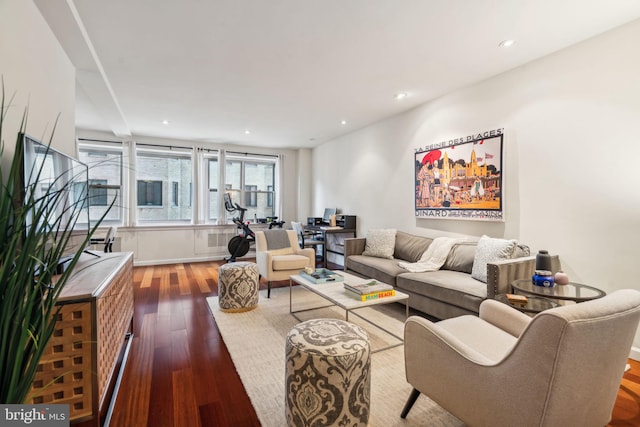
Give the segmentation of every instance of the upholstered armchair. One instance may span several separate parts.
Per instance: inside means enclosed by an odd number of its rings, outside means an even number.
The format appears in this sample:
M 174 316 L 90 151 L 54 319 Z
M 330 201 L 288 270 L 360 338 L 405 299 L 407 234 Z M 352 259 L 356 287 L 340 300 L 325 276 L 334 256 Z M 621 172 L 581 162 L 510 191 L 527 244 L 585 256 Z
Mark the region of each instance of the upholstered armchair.
M 405 363 L 407 380 L 414 388 L 401 415 L 405 418 L 421 392 L 470 426 L 605 426 L 609 421 L 640 317 L 640 292 L 633 290 L 618 290 L 600 299 L 577 304 L 562 306 L 542 312 L 531 318 L 504 304 L 493 300 L 486 300 L 481 304 L 479 317 L 467 315 L 434 323 L 413 315 L 405 322 Z
M 256 260 L 260 275 L 266 279 L 268 283 L 267 297 L 270 298 L 271 282 L 274 281 L 289 279 L 290 276 L 297 274 L 306 267 L 315 267 L 315 253 L 314 249 L 306 248 L 300 248 L 298 241 L 298 236 L 294 230 L 273 229 L 269 230 L 255 232 L 256 244 Z

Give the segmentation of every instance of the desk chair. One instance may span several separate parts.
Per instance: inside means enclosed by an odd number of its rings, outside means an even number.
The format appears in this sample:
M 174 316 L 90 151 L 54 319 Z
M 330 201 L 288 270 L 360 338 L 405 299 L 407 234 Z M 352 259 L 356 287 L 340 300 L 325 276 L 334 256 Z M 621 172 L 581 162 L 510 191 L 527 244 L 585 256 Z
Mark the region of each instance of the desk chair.
M 323 252 L 324 240 L 316 239 L 315 237 L 315 233 L 309 232 L 304 230 L 302 223 L 292 221 L 291 223 L 293 230 L 297 233 L 298 237 L 299 244 L 301 249 L 308 248 L 312 248 L 316 254 L 316 261 L 324 262 Z M 318 249 L 320 246 L 320 255 L 318 255 Z
M 110 226 L 104 238 L 91 238 L 90 242 L 93 246 L 93 244 L 104 244 L 104 253 L 112 252 L 112 245 L 115 240 L 115 236 L 117 231 L 117 226 Z

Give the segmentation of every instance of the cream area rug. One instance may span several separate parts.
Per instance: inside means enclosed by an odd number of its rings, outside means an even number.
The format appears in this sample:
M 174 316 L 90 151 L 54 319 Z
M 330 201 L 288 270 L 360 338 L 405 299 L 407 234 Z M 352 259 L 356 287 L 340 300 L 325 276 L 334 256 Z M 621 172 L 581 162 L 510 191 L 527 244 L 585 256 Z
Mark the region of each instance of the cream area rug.
M 270 300 L 266 298 L 266 292 L 261 291 L 258 307 L 254 310 L 242 313 L 225 313 L 220 311 L 217 297 L 207 297 L 209 306 L 240 377 L 263 427 L 282 427 L 286 425 L 284 388 L 285 374 L 285 339 L 290 329 L 300 321 L 289 313 L 289 288 L 272 288 Z M 370 427 L 411 426 L 431 426 L 456 427 L 465 425 L 425 396 L 420 396 L 406 419 L 402 421 L 400 414 L 412 388 L 405 380 L 403 346 L 372 353 Z M 393 303 L 357 310 L 362 316 L 381 325 L 398 336 L 402 336 L 405 316 L 404 305 Z M 394 338 L 351 313 L 348 320 L 361 326 L 369 333 L 372 351 L 399 342 Z M 303 288 L 297 286 L 292 289 L 293 311 L 326 305 L 327 301 Z M 296 314 L 302 320 L 327 317 L 344 319 L 344 310 L 333 307 L 307 311 Z

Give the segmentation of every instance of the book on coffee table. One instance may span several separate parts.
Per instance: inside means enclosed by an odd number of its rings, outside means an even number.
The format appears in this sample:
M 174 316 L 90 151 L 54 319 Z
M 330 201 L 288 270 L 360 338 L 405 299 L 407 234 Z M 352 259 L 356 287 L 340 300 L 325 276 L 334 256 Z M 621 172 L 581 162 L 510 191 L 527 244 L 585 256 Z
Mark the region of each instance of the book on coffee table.
M 349 289 L 345 287 L 345 292 L 351 296 L 361 301 L 368 301 L 387 297 L 396 296 L 396 291 L 393 289 L 385 291 L 376 292 L 364 294 L 361 294 L 350 291 Z
M 382 292 L 394 290 L 393 286 L 375 281 L 376 280 L 371 280 L 366 282 L 361 283 L 345 282 L 343 284 L 345 289 L 360 295 L 372 294 Z

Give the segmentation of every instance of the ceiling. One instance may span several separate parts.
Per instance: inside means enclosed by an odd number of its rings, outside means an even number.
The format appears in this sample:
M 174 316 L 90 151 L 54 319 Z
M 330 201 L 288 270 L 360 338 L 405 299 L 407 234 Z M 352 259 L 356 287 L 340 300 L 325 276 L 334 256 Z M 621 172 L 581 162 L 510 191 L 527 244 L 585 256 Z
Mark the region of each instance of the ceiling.
M 106 131 L 127 139 L 144 136 L 278 148 L 310 147 L 397 114 L 452 91 L 499 74 L 640 17 L 640 0 L 625 0 L 217 0 L 34 0 L 77 70 L 77 128 Z M 497 46 L 505 39 L 516 40 L 510 49 Z M 400 92 L 409 94 L 400 101 L 393 97 Z

